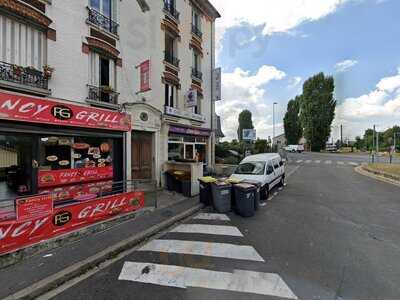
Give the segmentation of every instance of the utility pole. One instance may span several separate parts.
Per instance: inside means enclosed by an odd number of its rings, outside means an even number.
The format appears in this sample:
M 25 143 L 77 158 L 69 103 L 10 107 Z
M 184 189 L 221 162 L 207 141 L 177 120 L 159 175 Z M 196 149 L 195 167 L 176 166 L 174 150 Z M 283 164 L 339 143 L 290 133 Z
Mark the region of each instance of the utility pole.
M 274 145 L 275 141 L 275 105 L 277 105 L 277 102 L 274 102 L 273 105 L 273 134 L 272 145 Z
M 375 148 L 375 139 L 376 125 L 373 125 L 373 136 L 372 143 L 373 141 L 372 148 L 372 163 L 374 163 L 374 158 L 375 158 L 374 154 Z
M 343 126 L 341 123 L 340 128 L 340 133 L 341 147 L 343 146 Z

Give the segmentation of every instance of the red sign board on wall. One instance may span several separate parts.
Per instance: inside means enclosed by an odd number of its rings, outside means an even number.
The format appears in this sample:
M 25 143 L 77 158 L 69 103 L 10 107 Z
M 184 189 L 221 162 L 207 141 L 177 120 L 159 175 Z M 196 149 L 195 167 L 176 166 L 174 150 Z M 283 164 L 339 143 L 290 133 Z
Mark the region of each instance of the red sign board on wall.
M 137 191 L 110 196 L 55 209 L 52 213 L 23 220 L 17 220 L 0 222 L 0 255 L 15 251 L 33 244 L 76 230 L 89 225 L 112 218 L 117 215 L 136 211 L 144 206 L 144 193 Z
M 16 203 L 17 221 L 24 221 L 48 215 L 53 212 L 53 199 L 52 195 L 42 195 L 38 196 L 24 199 L 17 199 Z
M 41 170 L 39 171 L 38 180 L 38 184 L 39 188 L 49 187 L 79 183 L 111 179 L 113 178 L 113 166 L 107 167 L 98 167 L 88 168 L 74 169 L 52 170 L 47 171 Z
M 4 119 L 18 121 L 36 123 L 41 123 L 57 125 L 92 128 L 101 128 L 120 131 L 131 131 L 131 122 L 130 115 L 114 111 L 76 105 L 68 103 L 55 102 L 55 101 L 17 95 L 8 93 L 0 92 L 0 119 Z
M 150 91 L 150 60 L 148 60 L 140 64 L 140 92 Z

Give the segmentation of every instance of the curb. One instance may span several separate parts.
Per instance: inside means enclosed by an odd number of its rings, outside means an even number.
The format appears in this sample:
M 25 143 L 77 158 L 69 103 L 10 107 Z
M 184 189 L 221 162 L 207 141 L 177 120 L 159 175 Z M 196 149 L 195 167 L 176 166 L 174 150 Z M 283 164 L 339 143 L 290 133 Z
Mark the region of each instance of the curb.
M 156 225 L 149 228 L 141 233 L 124 240 L 80 262 L 74 264 L 65 269 L 46 278 L 3 299 L 4 300 L 27 299 L 34 299 L 70 280 L 83 274 L 104 262 L 115 257 L 119 254 L 131 248 L 182 220 L 194 214 L 204 208 L 204 204 L 197 204 L 197 205 Z
M 372 170 L 368 168 L 364 165 L 355 168 L 355 171 L 360 174 L 377 180 L 391 184 L 400 187 L 400 181 L 396 179 L 393 179 L 393 177 L 396 178 L 396 177 L 386 173 L 373 170 Z

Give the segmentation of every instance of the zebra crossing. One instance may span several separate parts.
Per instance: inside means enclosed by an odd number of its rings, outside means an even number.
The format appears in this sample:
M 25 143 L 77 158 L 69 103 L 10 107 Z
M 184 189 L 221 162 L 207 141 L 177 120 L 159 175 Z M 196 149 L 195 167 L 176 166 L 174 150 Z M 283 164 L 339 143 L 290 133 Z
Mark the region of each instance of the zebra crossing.
M 355 167 L 360 165 L 362 164 L 358 162 L 348 161 L 344 162 L 344 161 L 321 160 L 301 159 L 289 159 L 288 161 L 289 163 L 293 163 L 307 165 L 321 165 L 342 166 L 351 166 Z
M 243 295 L 243 299 L 248 298 L 249 294 L 283 298 L 288 299 L 298 299 L 297 297 L 283 279 L 277 273 L 259 272 L 260 268 L 266 265 L 265 259 L 261 256 L 253 246 L 247 244 L 242 233 L 237 227 L 231 225 L 229 216 L 221 214 L 200 213 L 187 222 L 172 229 L 163 237 L 150 241 L 136 251 L 142 255 L 138 261 L 125 261 L 118 279 L 126 282 L 147 284 L 170 288 L 197 288 L 227 291 Z M 188 261 L 187 256 L 198 258 L 202 257 L 206 260 L 222 259 L 229 262 L 229 268 L 224 267 L 210 267 L 210 264 L 192 266 Z M 154 261 L 153 257 L 158 255 L 163 256 L 167 255 L 186 256 L 183 265 L 173 260 L 166 262 Z M 254 271 L 249 270 L 249 266 L 254 266 Z M 245 269 L 239 268 L 245 264 Z

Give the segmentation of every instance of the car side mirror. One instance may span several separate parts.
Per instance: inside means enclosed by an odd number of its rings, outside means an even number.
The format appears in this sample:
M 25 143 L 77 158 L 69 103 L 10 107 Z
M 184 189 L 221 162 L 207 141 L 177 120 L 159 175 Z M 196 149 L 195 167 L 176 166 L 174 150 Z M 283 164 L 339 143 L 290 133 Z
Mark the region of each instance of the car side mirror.
M 283 166 L 284 162 L 283 164 L 283 161 L 280 161 L 279 165 L 282 166 Z

